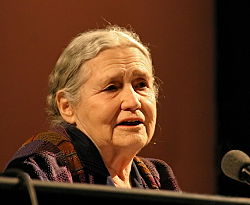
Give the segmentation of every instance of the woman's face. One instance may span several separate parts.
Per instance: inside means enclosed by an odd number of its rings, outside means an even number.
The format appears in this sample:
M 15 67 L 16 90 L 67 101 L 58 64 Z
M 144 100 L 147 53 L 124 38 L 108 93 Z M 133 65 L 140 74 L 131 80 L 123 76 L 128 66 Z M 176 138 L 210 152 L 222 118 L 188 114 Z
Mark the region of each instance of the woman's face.
M 156 102 L 154 88 L 154 82 L 151 65 L 147 59 L 139 49 L 132 47 L 126 47 L 122 48 L 115 48 L 102 51 L 98 56 L 90 60 L 84 64 L 84 72 L 89 71 L 90 73 L 88 80 L 84 83 L 80 89 L 80 101 L 78 105 L 74 107 L 74 120 L 78 128 L 93 140 L 97 147 L 110 146 L 120 148 L 124 147 L 134 149 L 138 151 L 150 141 L 154 133 L 156 120 Z

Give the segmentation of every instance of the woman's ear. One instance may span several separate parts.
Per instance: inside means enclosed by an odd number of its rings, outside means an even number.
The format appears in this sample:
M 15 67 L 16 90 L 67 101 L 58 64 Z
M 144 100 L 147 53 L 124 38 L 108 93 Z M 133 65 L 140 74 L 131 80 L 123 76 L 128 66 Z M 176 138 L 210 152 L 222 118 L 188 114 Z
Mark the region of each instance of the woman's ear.
M 74 114 L 74 110 L 72 105 L 66 97 L 65 92 L 63 90 L 59 90 L 56 95 L 56 100 L 57 106 L 62 117 L 65 121 L 71 124 L 74 124 L 75 122 Z

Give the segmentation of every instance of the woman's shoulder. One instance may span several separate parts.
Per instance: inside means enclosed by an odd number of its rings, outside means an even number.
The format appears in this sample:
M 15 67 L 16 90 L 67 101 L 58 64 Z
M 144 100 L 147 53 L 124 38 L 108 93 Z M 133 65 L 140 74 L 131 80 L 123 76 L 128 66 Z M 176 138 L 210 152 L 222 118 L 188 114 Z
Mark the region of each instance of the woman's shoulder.
M 137 156 L 136 158 L 146 164 L 146 165 L 149 169 L 153 169 L 162 170 L 160 169 L 167 170 L 168 172 L 172 172 L 172 169 L 170 165 L 165 161 L 161 159 L 156 158 L 152 158 L 148 157 Z
M 143 162 L 147 167 L 150 171 L 153 176 L 159 177 L 160 182 L 162 190 L 163 189 L 168 189 L 178 191 L 180 191 L 180 188 L 177 181 L 176 177 L 171 166 L 165 161 L 161 159 L 156 158 L 142 157 L 141 156 L 136 158 L 139 160 Z
M 6 170 L 13 168 L 19 169 L 29 174 L 31 178 L 36 178 L 46 180 L 60 181 L 64 180 L 60 178 L 58 173 L 64 173 L 66 181 L 71 181 L 69 173 L 66 168 L 67 161 L 66 163 L 65 155 L 64 151 L 66 150 L 70 152 L 72 145 L 68 137 L 60 133 L 52 131 L 47 131 L 45 132 L 41 132 L 31 137 L 23 143 L 13 156 L 8 162 L 5 169 Z
M 18 158 L 28 156 L 33 154 L 46 153 L 56 153 L 60 152 L 62 145 L 67 143 L 71 144 L 69 138 L 61 133 L 53 131 L 46 131 L 44 132 L 40 132 L 29 138 L 23 143 L 14 155 L 13 158 Z

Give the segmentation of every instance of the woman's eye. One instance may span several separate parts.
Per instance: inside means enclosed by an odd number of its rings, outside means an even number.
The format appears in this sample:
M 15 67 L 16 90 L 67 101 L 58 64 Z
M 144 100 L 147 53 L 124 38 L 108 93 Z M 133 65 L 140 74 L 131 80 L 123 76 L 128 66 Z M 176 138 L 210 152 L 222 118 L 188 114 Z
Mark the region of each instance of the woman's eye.
M 119 88 L 115 85 L 110 85 L 108 86 L 103 90 L 108 91 L 115 91 Z
M 143 81 L 142 81 L 140 82 L 136 85 L 137 90 L 138 89 L 143 89 L 148 87 L 148 86 L 147 82 Z

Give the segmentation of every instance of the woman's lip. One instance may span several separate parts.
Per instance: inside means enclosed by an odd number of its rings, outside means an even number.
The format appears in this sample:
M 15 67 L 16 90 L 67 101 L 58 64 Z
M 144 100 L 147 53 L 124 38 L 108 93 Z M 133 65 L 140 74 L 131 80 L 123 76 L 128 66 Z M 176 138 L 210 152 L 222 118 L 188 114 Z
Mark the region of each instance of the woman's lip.
M 133 127 L 143 125 L 143 123 L 138 123 L 140 124 L 133 125 L 119 124 L 115 125 L 118 126 L 131 127 Z
M 141 125 L 145 124 L 144 123 L 140 121 L 139 120 L 137 124 L 126 124 L 125 125 L 126 121 L 124 121 L 120 123 L 115 125 L 116 127 L 119 126 L 129 127 L 133 127 Z
M 143 129 L 141 128 L 145 125 L 142 123 L 141 123 L 137 125 L 116 125 L 116 128 L 126 130 L 132 130 L 137 131 L 141 129 Z
M 144 124 L 144 120 L 140 118 L 126 118 L 128 119 L 124 119 L 117 123 L 116 126 L 121 125 L 123 124 L 121 123 L 132 122 L 137 122 L 135 121 L 141 122 L 138 124 Z M 132 125 L 124 125 L 127 126 L 134 126 Z

